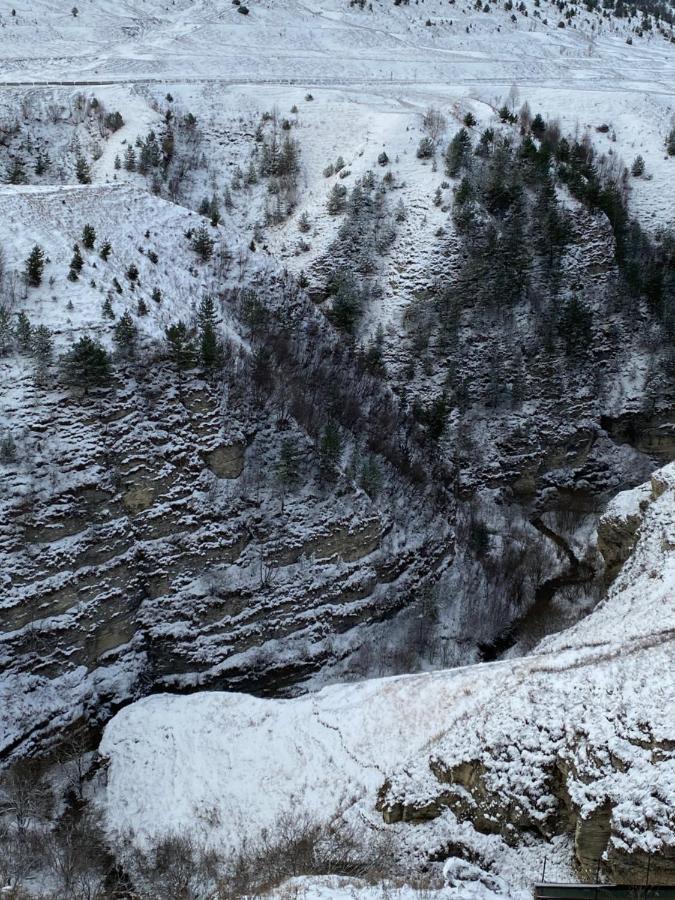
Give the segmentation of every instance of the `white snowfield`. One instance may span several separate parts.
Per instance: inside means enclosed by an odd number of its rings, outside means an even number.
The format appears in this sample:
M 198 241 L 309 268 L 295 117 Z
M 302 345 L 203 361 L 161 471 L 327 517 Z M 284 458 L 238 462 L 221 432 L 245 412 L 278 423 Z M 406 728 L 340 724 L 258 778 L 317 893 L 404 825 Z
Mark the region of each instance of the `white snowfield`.
M 151 696 L 120 711 L 107 727 L 99 750 L 109 760 L 104 807 L 108 830 L 114 841 L 128 836 L 141 847 L 166 832 L 186 831 L 226 853 L 269 828 L 288 810 L 327 822 L 343 816 L 368 834 L 389 829 L 413 861 L 453 842 L 474 849 L 485 868 L 498 873 L 517 891 L 535 879 L 545 855 L 549 858 L 549 878 L 568 875 L 573 853 L 566 834 L 548 840 L 526 836 L 507 846 L 509 815 L 548 834 L 559 802 L 551 791 L 551 771 L 564 770 L 563 787 L 580 819 L 585 819 L 601 806 L 610 803 L 613 846 L 631 851 L 671 852 L 675 843 L 675 760 L 672 748 L 675 719 L 675 463 L 657 473 L 642 494 L 644 510 L 635 549 L 598 608 L 575 627 L 543 642 L 530 657 L 433 673 L 327 687 L 316 694 L 289 700 L 264 700 L 228 693 Z M 483 766 L 484 816 L 495 815 L 494 834 L 480 833 L 470 825 L 473 808 L 465 790 L 467 817 L 452 812 L 443 798 L 450 785 L 437 775 L 465 762 Z M 413 810 L 437 803 L 436 818 L 385 825 L 376 801 L 382 785 L 385 807 Z M 622 514 L 619 501 L 610 510 L 614 519 Z M 339 892 L 306 896 L 350 896 Z

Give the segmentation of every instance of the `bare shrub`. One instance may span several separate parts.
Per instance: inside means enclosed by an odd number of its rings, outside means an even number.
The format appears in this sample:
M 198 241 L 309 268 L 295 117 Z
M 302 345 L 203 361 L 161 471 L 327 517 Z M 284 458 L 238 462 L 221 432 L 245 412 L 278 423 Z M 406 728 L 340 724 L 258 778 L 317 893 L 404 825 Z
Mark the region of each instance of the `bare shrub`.
M 447 119 L 438 108 L 432 106 L 427 109 L 424 114 L 422 120 L 423 127 L 435 147 L 447 128 Z
M 289 878 L 305 875 L 337 875 L 372 879 L 381 878 L 390 873 L 393 864 L 388 835 L 382 836 L 378 833 L 369 841 L 341 818 L 328 823 L 317 822 L 307 812 L 299 813 L 288 810 L 281 814 L 271 829 L 263 831 L 259 840 L 245 845 L 227 867 L 227 877 L 219 883 L 219 896 L 226 900 L 269 890 Z

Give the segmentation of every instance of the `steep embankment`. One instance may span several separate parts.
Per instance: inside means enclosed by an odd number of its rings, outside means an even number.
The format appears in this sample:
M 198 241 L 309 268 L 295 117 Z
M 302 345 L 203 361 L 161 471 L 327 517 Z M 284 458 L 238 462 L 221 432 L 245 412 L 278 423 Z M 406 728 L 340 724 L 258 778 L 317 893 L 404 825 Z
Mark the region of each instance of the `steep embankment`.
M 487 872 L 506 876 L 514 886 L 530 882 L 548 855 L 550 877 L 569 875 L 574 864 L 587 876 L 599 868 L 610 878 L 643 883 L 647 864 L 653 884 L 672 881 L 675 864 L 675 768 L 673 698 L 675 687 L 675 533 L 675 465 L 655 473 L 649 485 L 616 499 L 603 521 L 601 544 L 628 558 L 604 600 L 591 616 L 567 631 L 542 643 L 531 656 L 514 661 L 329 688 L 315 695 L 288 701 L 258 700 L 243 695 L 210 693 L 184 698 L 156 695 L 124 709 L 107 727 L 100 749 L 108 763 L 105 812 L 113 841 L 130 832 L 141 847 L 167 831 L 186 830 L 225 854 L 274 825 L 292 801 L 294 811 L 322 821 L 344 818 L 366 834 L 388 831 L 408 869 L 453 856 L 466 856 Z M 629 556 L 628 539 L 636 543 Z
M 35 241 L 41 241 L 48 258 L 43 284 L 25 291 L 20 302 L 31 323 L 53 328 L 53 353 L 39 372 L 34 354 L 20 349 L 0 359 L 0 379 L 5 387 L 0 413 L 3 438 L 13 442 L 3 455 L 0 500 L 0 644 L 1 688 L 0 757 L 47 753 L 74 730 L 102 724 L 119 705 L 162 685 L 184 689 L 212 685 L 272 691 L 341 654 L 329 641 L 361 624 L 392 616 L 452 554 L 451 514 L 436 522 L 410 483 L 390 471 L 377 501 L 341 471 L 328 475 L 317 462 L 318 435 L 309 435 L 289 412 L 291 361 L 284 371 L 286 397 L 272 372 L 253 373 L 247 327 L 240 321 L 239 295 L 223 274 L 237 249 L 218 228 L 211 231 L 216 247 L 211 267 L 196 262 L 185 235 L 197 217 L 182 208 L 127 187 L 27 188 L 0 194 L 0 208 L 22 226 L 10 246 L 17 267 Z M 178 370 L 158 344 L 166 326 L 177 319 L 194 322 L 199 299 L 212 290 L 217 299 L 219 326 L 226 337 L 225 370 L 216 380 L 202 370 Z M 114 348 L 113 330 L 124 314 L 133 313 L 139 335 L 134 354 L 118 355 L 110 383 L 93 387 L 68 384 L 58 361 L 83 334 L 95 335 Z M 273 292 L 286 316 L 315 317 L 314 346 L 322 346 L 320 318 L 278 284 Z M 95 227 L 96 248 L 83 251 L 83 267 L 76 281 L 67 279 L 68 260 L 85 224 Z M 280 453 L 285 441 L 294 447 L 281 479 Z M 107 260 L 98 254 L 105 238 L 113 245 Z M 152 293 L 161 283 L 161 299 Z

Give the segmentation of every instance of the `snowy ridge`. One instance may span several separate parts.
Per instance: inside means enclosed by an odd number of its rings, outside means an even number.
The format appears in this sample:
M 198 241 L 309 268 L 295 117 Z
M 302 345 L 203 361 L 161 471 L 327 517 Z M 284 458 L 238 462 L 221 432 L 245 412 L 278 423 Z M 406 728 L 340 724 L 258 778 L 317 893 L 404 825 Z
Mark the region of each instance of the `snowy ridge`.
M 188 697 L 152 696 L 123 710 L 107 726 L 100 750 L 108 762 L 105 813 L 113 840 L 127 834 L 142 845 L 163 832 L 186 829 L 210 844 L 231 849 L 273 823 L 289 804 L 324 820 L 343 815 L 375 829 L 392 828 L 403 852 L 418 860 L 442 854 L 444 845 L 463 846 L 479 858 L 484 869 L 502 873 L 516 887 L 527 884 L 545 854 L 554 858 L 562 876 L 575 860 L 584 870 L 598 862 L 616 877 L 641 864 L 641 854 L 654 853 L 651 878 L 667 880 L 675 853 L 675 769 L 672 704 L 675 687 L 675 533 L 675 465 L 655 475 L 634 551 L 599 608 L 574 628 L 542 644 L 533 655 L 516 661 L 326 688 L 317 694 L 288 701 L 263 701 L 241 695 L 210 693 Z M 598 850 L 588 834 L 601 829 L 606 842 Z M 519 837 L 517 825 L 540 836 Z M 574 835 L 574 851 L 566 839 L 567 833 Z

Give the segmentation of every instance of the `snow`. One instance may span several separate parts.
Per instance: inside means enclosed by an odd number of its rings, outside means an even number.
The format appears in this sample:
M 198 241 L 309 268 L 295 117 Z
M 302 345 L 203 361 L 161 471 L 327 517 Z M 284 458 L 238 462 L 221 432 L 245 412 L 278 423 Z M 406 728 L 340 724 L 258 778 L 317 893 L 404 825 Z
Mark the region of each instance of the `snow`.
M 379 884 L 370 884 L 361 880 L 335 876 L 314 877 L 299 877 L 290 879 L 266 895 L 281 900 L 344 900 L 405 900 L 529 900 L 531 892 L 511 891 L 505 885 L 497 891 L 491 890 L 478 880 L 460 880 L 441 889 L 419 889 L 395 882 L 387 882 Z M 464 864 L 467 869 L 477 868 Z
M 227 1 L 91 0 L 73 17 L 70 5 L 54 0 L 15 0 L 16 15 L 0 12 L 0 117 L 3 125 L 17 117 L 51 148 L 56 170 L 26 187 L 0 187 L 0 241 L 10 270 L 20 271 L 33 244 L 41 243 L 49 259 L 42 286 L 16 292 L 14 312 L 26 311 L 32 324 L 52 327 L 57 353 L 86 331 L 111 344 L 111 326 L 101 312 L 108 291 L 117 317 L 144 298 L 149 314 L 136 320 L 143 337 L 160 338 L 169 322 L 192 318 L 201 296 L 215 285 L 196 262 L 184 233 L 202 221 L 194 211 L 203 196 L 221 192 L 252 156 L 254 128 L 267 109 L 290 117 L 302 151 L 299 202 L 287 221 L 269 229 L 256 255 L 245 249 L 264 213 L 265 187 L 238 192 L 213 237 L 239 260 L 227 277 L 234 283 L 279 265 L 297 273 L 319 260 L 333 241 L 339 222 L 325 211 L 326 196 L 339 176 L 323 177 L 325 164 L 343 155 L 350 187 L 386 153 L 408 215 L 383 270 L 384 296 L 366 315 L 364 337 L 384 325 L 391 349 L 399 342 L 402 317 L 435 268 L 434 232 L 448 225 L 447 212 L 431 200 L 444 175 L 415 157 L 424 109 L 436 104 L 449 119 L 440 150 L 470 110 L 481 128 L 496 125 L 499 105 L 523 103 L 579 136 L 589 133 L 602 151 L 629 164 L 639 152 L 646 160 L 646 177 L 631 180 L 631 207 L 649 230 L 673 221 L 675 179 L 663 143 L 675 109 L 675 49 L 661 35 L 634 36 L 631 23 L 583 12 L 566 29 L 558 29 L 556 7 L 526 2 L 528 17 L 433 0 L 408 6 L 373 0 L 373 10 L 360 11 L 343 0 L 258 0 L 244 17 Z M 292 804 L 323 820 L 339 815 L 383 829 L 375 795 L 388 778 L 389 796 L 411 806 L 438 799 L 439 784 L 428 768 L 431 757 L 446 765 L 480 758 L 489 770 L 490 790 L 526 807 L 527 815 L 545 828 L 552 803 L 546 768 L 559 759 L 571 762 L 594 780 L 570 778 L 567 789 L 582 815 L 609 796 L 615 804 L 614 840 L 651 848 L 669 839 L 667 802 L 654 798 L 645 829 L 644 796 L 657 779 L 668 801 L 675 796 L 671 758 L 655 762 L 636 744 L 648 724 L 650 740 L 666 740 L 672 731 L 673 505 L 672 469 L 661 474 L 662 494 L 649 484 L 612 501 L 609 517 L 647 516 L 635 554 L 594 614 L 561 635 L 546 640 L 526 659 L 324 689 L 311 696 L 276 702 L 223 693 L 149 697 L 121 711 L 107 728 L 101 750 L 111 759 L 105 804 L 110 834 L 120 841 L 130 829 L 141 846 L 167 831 L 187 829 L 214 846 L 231 850 L 273 825 Z M 41 720 L 68 721 L 82 708 L 125 700 L 141 659 L 123 657 L 117 665 L 86 672 L 81 667 L 56 678 L 4 676 L 0 684 L 0 750 Z M 180 205 L 152 195 L 141 175 L 114 169 L 115 156 L 162 121 L 169 91 L 175 111 L 196 113 L 207 163 L 188 174 Z M 513 850 L 498 835 L 480 834 L 447 810 L 422 826 L 390 825 L 405 850 L 418 858 L 457 835 L 519 891 L 552 848 L 541 840 Z M 0 424 L 4 430 L 33 402 L 27 360 L 0 359 L 3 394 Z M 114 245 L 108 262 L 84 250 L 85 270 L 77 283 L 66 281 L 69 259 L 86 223 Z M 125 126 L 113 135 L 97 135 L 90 122 L 73 116 L 80 95 L 123 113 Z M 376 896 L 379 889 L 341 882 L 300 881 L 287 887 L 317 897 Z M 641 395 L 650 357 L 646 351 L 616 385 L 615 406 Z M 453 884 L 454 872 L 446 868 L 447 887 L 436 896 L 487 899 L 504 893 L 468 875 L 470 887 Z M 75 139 L 93 156 L 92 185 L 75 185 L 72 146 Z M 585 756 L 587 746 L 605 753 L 609 744 L 631 766 L 622 774 Z M 297 219 L 306 211 L 312 224 L 309 251 L 298 253 Z M 554 845 L 555 870 L 566 873 L 572 851 L 566 838 Z M 94 436 L 65 428 L 57 439 L 69 450 Z M 32 490 L 26 474 L 7 475 L 15 498 Z M 252 579 L 253 565 L 228 571 L 235 586 Z M 125 274 L 131 261 L 140 269 L 140 285 L 131 292 Z M 4 169 L 16 147 L 9 139 L 0 149 Z M 202 636 L 195 641 L 206 659 L 214 649 Z M 161 627 L 189 634 L 187 620 Z M 156 284 L 165 295 L 159 307 L 150 298 Z M 67 395 L 54 392 L 53 403 L 67 409 Z M 224 331 L 239 340 L 223 309 Z M 182 686 L 193 686 L 196 675 L 188 672 Z
M 286 810 L 301 810 L 320 822 L 342 815 L 371 830 L 384 828 L 375 802 L 383 783 L 387 807 L 400 802 L 411 809 L 436 800 L 444 791 L 434 772 L 474 760 L 482 762 L 487 798 L 483 813 L 499 817 L 502 806 L 515 803 L 524 819 L 546 831 L 559 801 L 551 794 L 550 773 L 557 760 L 567 768 L 565 789 L 582 819 L 609 799 L 613 807 L 613 840 L 634 848 L 656 848 L 673 844 L 671 815 L 675 798 L 675 760 L 670 752 L 652 755 L 651 746 L 666 747 L 675 727 L 671 699 L 675 690 L 673 652 L 675 565 L 671 523 L 675 512 L 674 463 L 657 478 L 663 492 L 651 491 L 635 551 L 597 610 L 568 631 L 544 641 L 530 657 L 445 671 L 328 687 L 315 694 L 290 700 L 263 700 L 243 695 L 213 692 L 187 696 L 153 695 L 122 710 L 106 728 L 100 750 L 109 763 L 104 808 L 113 841 L 129 834 L 141 847 L 167 831 L 188 831 L 208 845 L 231 851 L 275 824 Z M 544 842 L 511 850 L 497 837 L 468 832 L 442 804 L 438 817 L 425 824 L 392 826 L 403 846 L 423 855 L 438 843 L 463 835 L 487 861 L 499 860 L 497 871 L 517 889 L 524 888 L 551 847 Z M 658 784 L 659 792 L 646 809 L 643 796 Z M 610 760 L 624 761 L 618 769 Z

